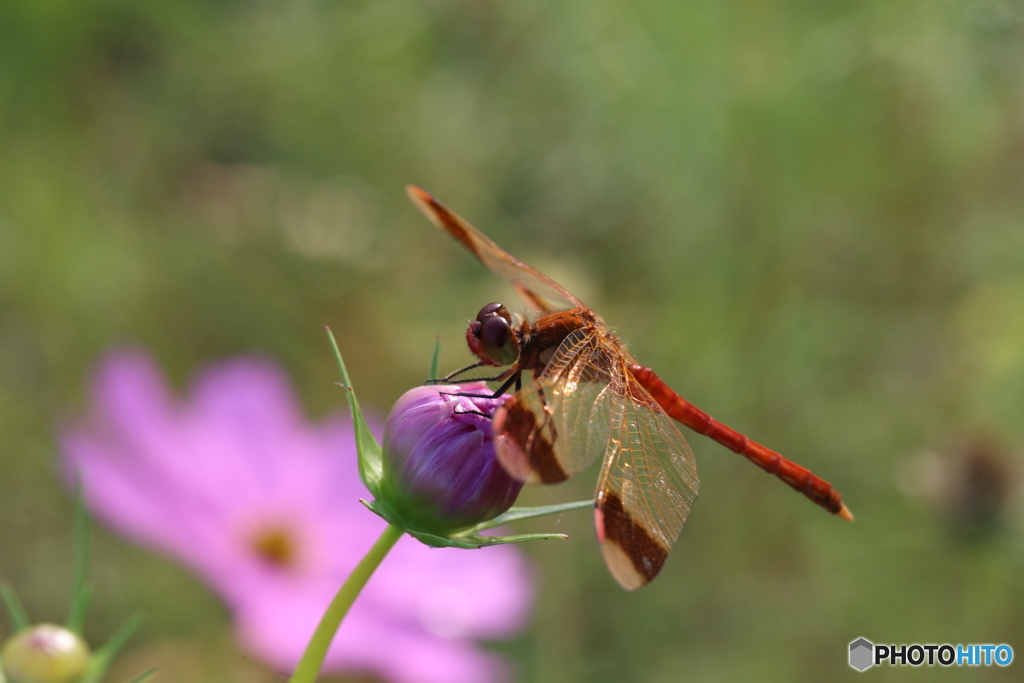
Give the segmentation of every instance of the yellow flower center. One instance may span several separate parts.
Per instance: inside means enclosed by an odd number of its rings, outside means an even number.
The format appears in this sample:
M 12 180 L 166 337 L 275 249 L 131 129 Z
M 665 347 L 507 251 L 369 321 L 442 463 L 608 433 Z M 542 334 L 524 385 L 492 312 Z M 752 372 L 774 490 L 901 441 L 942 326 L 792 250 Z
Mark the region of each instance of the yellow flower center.
M 251 547 L 260 558 L 268 564 L 277 569 L 289 569 L 294 568 L 297 558 L 297 549 L 294 537 L 287 529 L 279 527 L 260 529 L 253 537 L 251 541 Z

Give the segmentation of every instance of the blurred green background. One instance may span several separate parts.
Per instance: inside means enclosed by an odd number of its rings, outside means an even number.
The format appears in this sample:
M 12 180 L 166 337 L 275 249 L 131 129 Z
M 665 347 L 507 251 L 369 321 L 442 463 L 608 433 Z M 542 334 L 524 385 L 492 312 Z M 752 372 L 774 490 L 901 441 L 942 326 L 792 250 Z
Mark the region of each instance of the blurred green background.
M 435 335 L 442 335 L 442 369 L 465 365 L 464 321 L 507 290 L 406 202 L 403 184 L 420 183 L 516 255 L 546 271 L 603 314 L 641 359 L 698 406 L 834 482 L 858 519 L 840 523 L 730 452 L 696 435 L 691 440 L 702 477 L 701 497 L 661 577 L 639 593 L 625 594 L 606 574 L 585 512 L 556 522 L 572 539 L 525 548 L 535 561 L 539 600 L 533 626 L 517 640 L 493 646 L 513 659 L 522 682 L 856 680 L 846 662 L 847 644 L 860 635 L 876 642 L 1010 643 L 1024 656 L 1024 554 L 1019 456 L 1024 436 L 1024 4 L 1008 1 L 731 2 L 474 0 L 250 1 L 4 0 L 0 8 L 0 577 L 13 583 L 37 619 L 62 619 L 70 576 L 70 502 L 55 470 L 56 429 L 86 408 L 89 376 L 104 351 L 129 342 L 151 349 L 179 387 L 204 364 L 238 353 L 268 354 L 287 365 L 314 417 L 344 406 L 323 325 L 334 327 L 364 404 L 382 414 L 404 389 L 422 381 Z M 271 681 L 230 643 L 228 615 L 204 586 L 177 567 L 98 530 L 94 564 L 98 595 L 88 626 L 95 643 L 138 607 L 146 624 L 124 659 L 125 677 L 157 663 L 166 681 Z M 1021 662 L 1005 670 L 874 669 L 874 680 L 1017 680 Z M 544 503 L 590 496 L 595 475 L 591 472 L 559 488 L 527 491 L 524 502 Z

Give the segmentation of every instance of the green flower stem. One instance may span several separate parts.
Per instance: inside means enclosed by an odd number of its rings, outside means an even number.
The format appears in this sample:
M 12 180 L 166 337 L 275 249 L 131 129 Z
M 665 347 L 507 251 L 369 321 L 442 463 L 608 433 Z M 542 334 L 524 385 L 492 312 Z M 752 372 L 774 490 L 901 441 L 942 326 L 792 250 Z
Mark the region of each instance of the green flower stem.
M 330 645 L 348 611 L 369 579 L 387 554 L 403 534 L 403 530 L 389 524 L 381 536 L 345 581 L 330 604 L 300 660 L 288 683 L 315 683 Z

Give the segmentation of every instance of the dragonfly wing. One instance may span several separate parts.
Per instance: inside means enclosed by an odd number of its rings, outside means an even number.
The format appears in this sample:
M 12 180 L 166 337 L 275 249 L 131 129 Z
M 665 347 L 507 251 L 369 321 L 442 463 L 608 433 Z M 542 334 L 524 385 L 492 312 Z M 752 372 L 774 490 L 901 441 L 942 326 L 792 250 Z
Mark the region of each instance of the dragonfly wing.
M 507 253 L 473 226 L 439 202 L 427 192 L 415 185 L 407 185 L 407 194 L 415 206 L 434 223 L 460 242 L 490 270 L 510 283 L 531 309 L 538 313 L 546 314 L 583 306 L 573 295 L 541 272 Z
M 593 331 L 578 330 L 566 337 L 540 375 L 522 389 L 494 415 L 494 427 L 498 457 L 507 471 L 513 476 L 529 483 L 558 483 L 582 471 L 605 452 L 610 432 L 610 414 L 614 398 L 609 386 L 612 379 L 609 369 L 614 367 Z
M 617 377 L 610 385 L 614 392 L 610 405 L 611 434 L 607 444 L 603 468 L 598 481 L 595 505 L 595 527 L 607 567 L 621 586 L 627 590 L 634 590 L 647 584 L 658 574 L 683 527 L 698 493 L 699 482 L 692 452 L 675 423 L 619 362 Z

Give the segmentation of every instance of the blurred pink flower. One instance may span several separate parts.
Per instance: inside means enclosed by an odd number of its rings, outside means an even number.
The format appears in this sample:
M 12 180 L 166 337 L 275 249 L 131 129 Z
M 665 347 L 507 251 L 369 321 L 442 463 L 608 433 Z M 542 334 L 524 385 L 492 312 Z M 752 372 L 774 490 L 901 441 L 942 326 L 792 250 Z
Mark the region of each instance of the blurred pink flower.
M 359 479 L 351 421 L 335 417 L 315 426 L 306 421 L 284 373 L 270 362 L 251 359 L 232 360 L 208 369 L 194 383 L 185 402 L 171 396 L 156 365 L 141 352 L 119 352 L 108 357 L 98 371 L 94 388 L 95 414 L 89 425 L 66 431 L 62 440 L 66 468 L 81 476 L 86 503 L 96 516 L 128 537 L 175 558 L 192 569 L 222 597 L 233 613 L 240 642 L 275 668 L 292 669 L 334 593 L 383 530 L 384 523 L 357 501 L 369 495 Z M 475 645 L 474 638 L 505 638 L 523 627 L 533 600 L 528 570 L 520 553 L 508 545 L 479 550 L 431 549 L 405 536 L 385 560 L 350 611 L 328 655 L 324 669 L 370 672 L 394 683 L 484 683 L 505 678 L 505 662 Z

